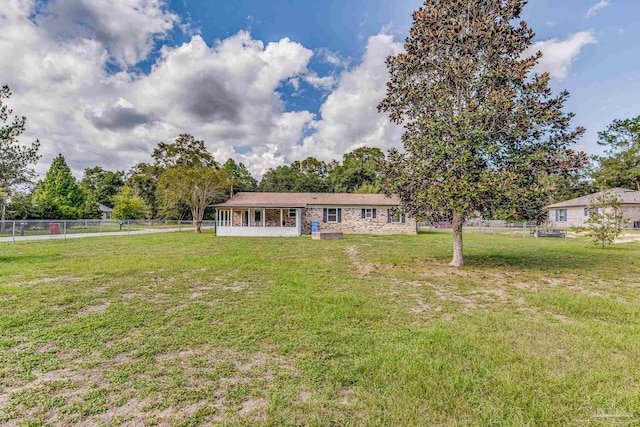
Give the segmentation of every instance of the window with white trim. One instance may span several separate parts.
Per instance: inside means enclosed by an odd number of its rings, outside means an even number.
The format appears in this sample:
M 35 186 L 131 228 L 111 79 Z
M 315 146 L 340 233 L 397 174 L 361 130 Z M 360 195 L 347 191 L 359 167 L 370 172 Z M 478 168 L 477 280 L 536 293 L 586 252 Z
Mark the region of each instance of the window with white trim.
M 288 209 L 288 217 L 291 218 L 295 218 L 296 216 L 296 209 Z
M 338 209 L 336 208 L 328 208 L 327 211 L 327 222 L 330 223 L 337 223 L 338 221 Z
M 404 223 L 405 221 L 405 216 L 404 214 L 400 212 L 395 212 L 397 213 L 392 213 L 391 219 L 391 223 Z
M 369 219 L 373 219 L 374 217 L 374 209 L 370 208 L 365 208 L 364 211 L 364 218 Z
M 567 220 L 567 209 L 556 209 L 556 221 L 562 222 L 566 222 Z
M 254 222 L 257 223 L 261 223 L 262 221 L 262 211 L 260 210 L 255 210 L 254 213 Z

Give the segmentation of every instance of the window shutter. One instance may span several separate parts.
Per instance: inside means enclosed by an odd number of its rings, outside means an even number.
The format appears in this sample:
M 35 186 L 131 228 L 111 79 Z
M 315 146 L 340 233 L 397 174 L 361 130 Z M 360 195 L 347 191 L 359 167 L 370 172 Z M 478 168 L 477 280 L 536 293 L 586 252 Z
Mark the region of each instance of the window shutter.
M 361 218 L 364 219 L 365 217 L 365 209 L 363 209 L 365 208 L 361 209 Z
M 376 211 L 378 210 L 374 209 L 372 210 L 373 214 L 372 213 L 374 220 L 376 217 Z
M 406 218 L 405 214 L 402 214 L 401 219 L 401 221 L 403 224 L 406 223 Z
M 329 209 L 325 208 L 323 210 L 323 223 L 327 223 L 328 210 Z
M 559 221 L 559 210 L 555 210 L 555 220 L 558 221 Z
M 392 222 L 392 211 L 391 209 L 387 209 L 387 222 L 390 223 Z
M 337 209 L 337 222 L 340 223 L 342 218 L 341 211 L 341 209 Z

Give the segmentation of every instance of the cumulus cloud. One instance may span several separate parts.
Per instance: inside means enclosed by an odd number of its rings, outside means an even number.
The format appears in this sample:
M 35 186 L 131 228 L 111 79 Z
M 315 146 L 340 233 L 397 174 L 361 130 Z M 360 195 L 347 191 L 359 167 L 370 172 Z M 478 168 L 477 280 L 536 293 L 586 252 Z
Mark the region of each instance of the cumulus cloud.
M 314 132 L 303 140 L 303 144 L 295 149 L 294 156 L 299 159 L 311 155 L 326 160 L 339 158 L 346 152 L 365 145 L 383 148 L 388 148 L 399 145 L 402 128 L 391 123 L 386 116 L 377 112 L 377 106 L 386 94 L 385 84 L 389 77 L 385 62 L 387 56 L 399 53 L 402 49 L 402 44 L 394 41 L 391 35 L 381 33 L 369 39 L 361 64 L 343 73 L 335 90 L 327 98 L 320 110 L 321 118 L 311 124 Z
M 585 16 L 588 19 L 594 16 L 595 16 L 596 13 L 610 5 L 610 1 L 608 0 L 600 0 L 600 1 L 591 7 L 590 7 Z
M 525 55 L 532 55 L 538 51 L 542 51 L 543 55 L 539 62 L 534 69 L 535 72 L 549 72 L 551 77 L 560 79 L 567 78 L 571 64 L 577 59 L 583 48 L 587 45 L 596 43 L 596 39 L 591 31 L 574 33 L 564 40 L 553 39 L 534 43 L 525 53 Z
M 146 115 L 140 113 L 131 107 L 119 105 L 115 105 L 98 115 L 87 112 L 87 116 L 96 128 L 101 130 L 105 129 L 114 130 L 128 130 L 149 122 L 153 119 Z
M 122 67 L 131 66 L 146 58 L 153 48 L 156 38 L 166 35 L 179 21 L 178 16 L 168 11 L 163 0 L 124 0 L 120 1 L 104 0 L 53 0 L 40 7 L 35 17 L 36 22 L 54 38 L 61 39 L 88 39 L 95 40 L 104 46 L 114 61 Z
M 44 4 L 36 0 L 5 0 L 0 15 L 0 57 L 12 59 L 0 64 L 0 83 L 11 85 L 14 96 L 10 101 L 16 113 L 27 115 L 29 132 L 25 138 L 41 138 L 43 159 L 38 172 L 44 172 L 55 155 L 63 152 L 77 175 L 83 168 L 98 164 L 108 168 L 127 169 L 137 162 L 150 160 L 151 150 L 161 141 L 170 141 L 185 131 L 206 141 L 209 149 L 221 162 L 231 157 L 246 164 L 257 177 L 270 168 L 312 155 L 325 160 L 340 159 L 344 153 L 364 145 L 386 148 L 399 145 L 402 129 L 377 112 L 377 105 L 384 96 L 388 73 L 384 58 L 402 51 L 402 44 L 394 41 L 393 36 L 382 33 L 369 38 L 363 57 L 354 65 L 327 50 L 313 51 L 288 38 L 267 43 L 254 39 L 248 31 L 241 31 L 221 40 L 207 41 L 195 33 L 182 45 L 157 47 L 155 43 L 180 22 L 161 0 L 131 0 L 107 3 L 119 13 L 106 13 L 106 2 L 58 0 Z M 317 116 L 308 110 L 288 111 L 280 92 L 287 83 L 298 89 L 303 82 L 327 94 Z M 313 57 L 333 69 L 322 76 L 309 67 Z M 149 72 L 142 72 L 130 66 L 150 58 L 152 52 L 156 59 Z M 113 62 L 123 65 L 119 71 L 113 72 Z M 120 14 L 122 23 L 109 17 Z
M 245 31 L 209 44 L 197 34 L 180 46 L 160 48 L 156 62 L 149 73 L 126 69 L 114 73 L 109 71 L 115 55 L 127 63 L 149 58 L 146 43 L 130 45 L 117 53 L 107 41 L 95 35 L 53 36 L 51 23 L 33 18 L 39 3 L 34 0 L 8 0 L 0 12 L 0 57 L 12 59 L 0 64 L 0 82 L 9 84 L 14 94 L 10 102 L 16 113 L 28 115 L 28 132 L 24 138 L 41 138 L 43 159 L 38 172 L 46 170 L 48 162 L 58 153 L 63 153 L 77 175 L 85 167 L 98 164 L 111 168 L 127 169 L 136 162 L 149 160 L 151 150 L 159 141 L 170 141 L 185 131 L 206 141 L 210 150 L 222 161 L 231 156 L 246 163 L 257 175 L 289 160 L 289 155 L 315 116 L 307 111 L 287 112 L 278 89 L 284 83 L 312 75 L 307 66 L 314 52 L 287 38 L 269 44 L 254 39 Z M 151 26 L 137 40 L 153 40 L 159 28 Z M 60 22 L 71 20 L 53 15 L 51 7 L 45 20 L 60 20 L 55 29 L 62 28 Z M 150 13 L 143 6 L 137 11 L 142 15 L 131 22 L 144 22 Z M 243 147 L 238 154 L 233 147 Z M 58 8 L 65 3 L 58 0 Z M 145 2 L 158 5 L 163 2 Z

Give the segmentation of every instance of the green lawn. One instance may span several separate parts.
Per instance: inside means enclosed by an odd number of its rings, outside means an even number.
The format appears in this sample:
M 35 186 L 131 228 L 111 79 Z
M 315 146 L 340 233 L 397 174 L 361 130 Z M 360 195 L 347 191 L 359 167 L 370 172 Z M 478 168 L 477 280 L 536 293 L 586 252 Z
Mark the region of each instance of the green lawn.
M 446 231 L 413 236 L 348 236 L 343 240 L 216 238 L 210 234 L 179 233 L 7 244 L 0 244 L 0 424 L 7 425 L 202 425 L 373 425 L 396 426 L 455 425 L 640 425 L 640 243 L 620 244 L 601 250 L 587 242 L 471 234 L 465 236 L 467 266 L 459 270 L 448 268 L 451 236 Z

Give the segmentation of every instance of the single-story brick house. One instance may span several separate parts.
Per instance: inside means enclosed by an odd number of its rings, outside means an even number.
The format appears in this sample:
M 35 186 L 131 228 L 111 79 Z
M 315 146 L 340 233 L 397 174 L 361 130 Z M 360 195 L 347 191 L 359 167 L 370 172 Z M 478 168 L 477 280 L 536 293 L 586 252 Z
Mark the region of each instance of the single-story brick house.
M 342 232 L 346 234 L 417 234 L 417 222 L 401 213 L 398 200 L 379 194 L 316 193 L 288 193 L 240 192 L 224 203 L 216 205 L 216 235 L 221 236 L 298 236 L 311 233 L 311 222 L 318 222 L 320 232 Z
M 548 206 L 548 219 L 550 226 L 559 228 L 566 227 L 579 227 L 584 226 L 589 214 L 588 207 L 592 201 L 599 193 L 594 193 L 589 195 L 565 201 Z M 631 190 L 622 188 L 615 188 L 607 191 L 617 196 L 621 200 L 620 210 L 625 219 L 626 227 L 633 228 L 640 228 L 640 191 Z

